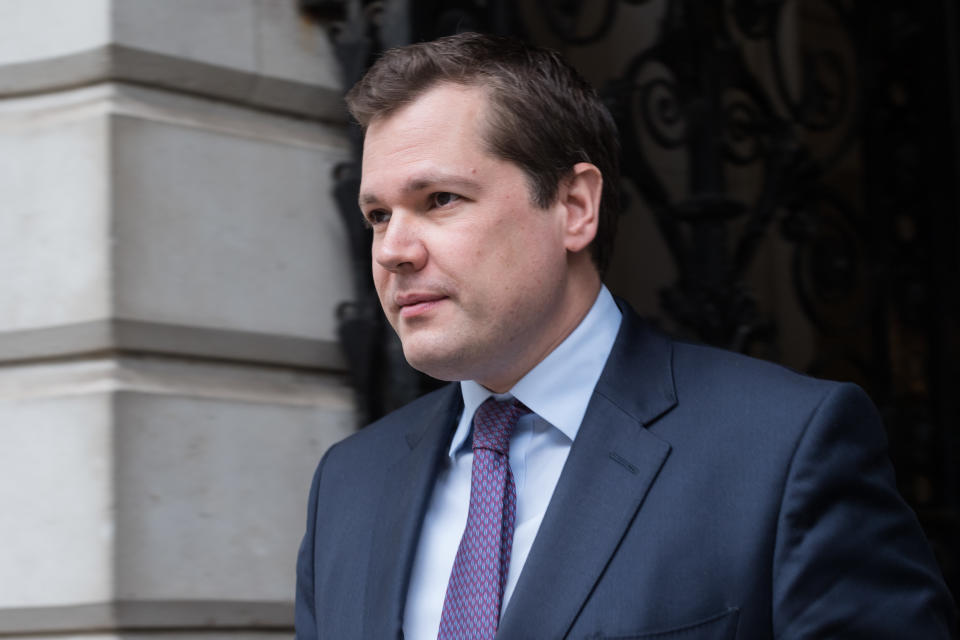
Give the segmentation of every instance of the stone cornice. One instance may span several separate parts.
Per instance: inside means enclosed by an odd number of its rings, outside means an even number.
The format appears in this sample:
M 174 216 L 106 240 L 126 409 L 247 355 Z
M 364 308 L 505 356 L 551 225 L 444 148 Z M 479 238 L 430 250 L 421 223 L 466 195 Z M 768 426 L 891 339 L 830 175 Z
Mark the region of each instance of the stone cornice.
M 0 65 L 0 98 L 44 93 L 108 82 L 136 84 L 200 96 L 316 120 L 341 123 L 348 121 L 339 89 L 298 82 L 119 45 L 107 45 L 98 48 L 63 56 L 32 61 Z
M 89 633 L 95 631 L 175 630 L 194 629 L 208 631 L 293 631 L 293 604 L 289 602 L 257 602 L 192 600 L 122 601 L 99 603 L 68 606 L 46 606 L 15 608 L 0 608 L 0 637 L 23 632 Z
M 346 365 L 339 344 L 334 341 L 225 329 L 178 325 L 135 320 L 111 319 L 15 331 L 0 332 L 0 364 L 69 358 L 107 352 L 161 355 L 288 366 L 312 369 L 343 370 Z

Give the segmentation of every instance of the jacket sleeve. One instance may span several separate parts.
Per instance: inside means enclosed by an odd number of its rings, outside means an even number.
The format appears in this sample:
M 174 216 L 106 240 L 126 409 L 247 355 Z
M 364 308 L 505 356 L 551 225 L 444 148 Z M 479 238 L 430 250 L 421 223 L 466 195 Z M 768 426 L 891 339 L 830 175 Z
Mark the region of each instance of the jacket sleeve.
M 295 608 L 295 640 L 317 640 L 319 636 L 316 616 L 314 578 L 315 565 L 314 560 L 318 491 L 325 455 L 319 464 L 314 474 L 308 500 L 306 530 L 300 546 L 297 558 Z
M 774 637 L 782 639 L 818 638 L 901 638 L 949 639 L 955 623 L 955 607 L 918 522 L 897 491 L 881 422 L 869 398 L 855 385 L 845 384 L 832 387 L 812 414 L 796 446 L 785 483 L 778 523 L 773 572 L 773 615 Z

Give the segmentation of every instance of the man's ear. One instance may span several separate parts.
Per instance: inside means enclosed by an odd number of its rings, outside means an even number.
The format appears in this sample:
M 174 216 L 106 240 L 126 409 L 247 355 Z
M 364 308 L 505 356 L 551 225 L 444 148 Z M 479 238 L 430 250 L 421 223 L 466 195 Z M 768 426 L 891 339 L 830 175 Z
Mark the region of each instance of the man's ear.
M 597 232 L 603 181 L 602 174 L 596 166 L 589 163 L 584 162 L 574 165 L 568 178 L 560 184 L 560 201 L 565 213 L 565 247 L 568 251 L 576 253 L 588 247 L 595 237 Z

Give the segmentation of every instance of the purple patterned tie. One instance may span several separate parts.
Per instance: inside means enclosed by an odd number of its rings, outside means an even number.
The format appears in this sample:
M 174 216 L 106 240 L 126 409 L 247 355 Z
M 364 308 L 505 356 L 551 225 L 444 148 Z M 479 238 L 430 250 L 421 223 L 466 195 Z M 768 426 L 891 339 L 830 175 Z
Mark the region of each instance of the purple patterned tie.
M 437 640 L 476 639 L 492 639 L 498 627 L 501 604 L 510 560 L 516 512 L 516 490 L 509 464 L 509 444 L 510 436 L 520 416 L 530 411 L 515 399 L 499 401 L 491 397 L 478 408 L 474 417 L 472 470 L 470 500 L 467 522 L 457 553 L 446 592 Z

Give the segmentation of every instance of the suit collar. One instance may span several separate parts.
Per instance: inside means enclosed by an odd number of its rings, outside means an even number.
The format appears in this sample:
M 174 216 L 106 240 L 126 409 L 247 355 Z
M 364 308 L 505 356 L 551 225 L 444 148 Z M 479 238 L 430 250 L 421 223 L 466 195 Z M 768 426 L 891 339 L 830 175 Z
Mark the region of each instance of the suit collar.
M 451 430 L 462 404 L 458 385 L 451 384 L 401 410 L 394 419 L 406 425 L 405 441 L 410 450 L 403 453 L 385 477 L 391 479 L 384 488 L 372 537 L 371 553 L 366 580 L 366 592 L 364 638 L 379 640 L 402 637 L 402 619 L 411 568 L 416 552 L 423 516 L 429 500 L 439 465 L 449 441 Z
M 596 388 L 579 431 L 513 595 L 500 623 L 500 637 L 565 637 L 640 508 L 668 456 L 671 446 L 645 428 L 677 404 L 672 372 L 672 343 L 647 328 L 626 304 L 618 301 L 623 312 L 623 323 L 606 366 Z
M 436 439 L 449 439 L 451 435 L 449 429 L 452 420 L 457 419 L 463 404 L 458 384 L 450 383 L 408 405 L 411 415 L 397 414 L 397 419 L 404 422 L 405 439 L 409 448 L 415 450 L 422 445 L 429 446 L 435 444 Z
M 673 373 L 673 344 L 671 340 L 649 326 L 647 322 L 640 318 L 624 300 L 615 297 L 623 315 L 621 326 L 609 358 L 594 391 L 619 406 L 624 412 L 646 427 L 677 404 L 677 396 Z

